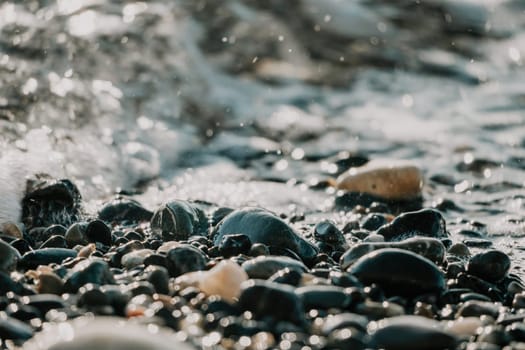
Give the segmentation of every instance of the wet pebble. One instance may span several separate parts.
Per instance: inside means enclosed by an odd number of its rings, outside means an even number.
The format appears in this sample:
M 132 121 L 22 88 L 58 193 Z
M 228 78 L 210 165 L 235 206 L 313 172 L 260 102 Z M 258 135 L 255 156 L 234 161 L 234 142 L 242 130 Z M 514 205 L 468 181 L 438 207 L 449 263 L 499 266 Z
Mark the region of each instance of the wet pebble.
M 348 307 L 352 301 L 350 295 L 346 293 L 344 288 L 335 286 L 325 286 L 320 285 L 316 286 L 308 286 L 297 288 L 294 292 L 302 298 L 304 307 L 306 310 L 315 309 L 326 309 L 335 308 L 344 309 Z
M 55 236 L 52 236 L 40 245 L 39 249 L 46 248 L 68 248 L 68 246 L 67 242 L 63 236 L 53 235 Z
M 12 222 L 4 222 L 3 224 L 2 222 L 0 229 L 0 233 L 3 235 L 17 239 L 21 239 L 23 238 L 23 234 L 22 232 L 16 223 Z
M 496 304 L 492 302 L 480 301 L 467 301 L 461 305 L 458 310 L 456 316 L 459 317 L 479 317 L 483 315 L 488 315 L 496 319 L 499 314 L 501 305 Z
M 44 248 L 31 251 L 24 254 L 19 262 L 19 266 L 23 268 L 30 269 L 34 269 L 41 265 L 48 265 L 54 263 L 61 264 L 65 260 L 69 258 L 73 258 L 77 256 L 77 251 L 73 249 L 61 248 Z
M 297 286 L 301 283 L 303 275 L 301 271 L 295 269 L 285 268 L 278 271 L 268 278 L 268 282 L 269 281 L 277 283 L 287 284 L 293 286 Z
M 441 241 L 437 239 L 425 237 L 413 237 L 402 241 L 385 243 L 377 242 L 369 242 L 357 244 L 343 254 L 340 260 L 341 269 L 346 269 L 361 257 L 366 254 L 379 249 L 388 248 L 396 248 L 411 251 L 428 259 L 437 264 L 443 263 L 445 256 L 445 248 Z
M 151 228 L 153 232 L 161 236 L 165 242 L 173 240 L 179 241 L 188 239 L 191 235 L 206 235 L 208 228 L 208 219 L 203 211 L 190 202 L 181 200 L 173 200 L 162 205 L 155 211 L 151 220 Z
M 83 222 L 77 222 L 70 226 L 66 232 L 64 237 L 69 247 L 71 248 L 77 245 L 85 245 L 89 243 L 88 237 L 86 235 L 86 229 L 89 223 Z
M 229 257 L 234 256 L 240 254 L 248 254 L 252 245 L 250 239 L 247 235 L 243 234 L 230 234 L 232 235 L 227 235 L 223 237 L 219 244 L 218 248 L 221 255 L 225 257 Z
M 12 272 L 16 267 L 18 262 L 21 258 L 20 252 L 2 240 L 0 240 L 0 271 L 7 273 Z
M 168 271 L 165 267 L 159 266 L 150 266 L 145 269 L 144 273 L 146 274 L 147 281 L 151 283 L 154 287 L 156 292 L 162 294 L 169 295 L 169 281 L 170 277 Z
M 131 269 L 137 266 L 142 265 L 147 257 L 154 253 L 151 249 L 139 249 L 130 252 L 121 257 L 121 265 L 127 269 Z
M 26 340 L 32 337 L 34 332 L 32 328 L 26 323 L 12 317 L 0 314 L 0 340 L 10 340 L 21 341 Z
M 280 256 L 261 256 L 248 261 L 242 264 L 242 267 L 246 272 L 250 278 L 257 279 L 267 279 L 280 270 L 287 268 L 291 270 L 296 270 L 301 272 L 305 272 L 308 270 L 306 266 L 300 262 L 296 260 L 286 257 Z
M 98 218 L 101 220 L 109 223 L 113 222 L 136 223 L 146 221 L 150 221 L 154 213 L 144 208 L 138 201 L 123 197 L 118 197 L 104 204 L 98 212 Z
M 333 222 L 327 220 L 323 220 L 316 224 L 314 228 L 314 236 L 316 240 L 323 242 L 333 247 L 339 247 L 343 248 L 343 249 L 347 247 L 346 241 L 343 234 L 336 226 Z
M 445 282 L 444 275 L 434 263 L 412 252 L 394 248 L 385 248 L 367 254 L 362 257 L 353 264 L 347 271 L 356 276 L 359 280 L 365 284 L 370 284 L 375 283 L 382 287 L 387 294 L 396 295 L 414 296 L 419 294 L 432 293 L 439 293 L 445 289 Z
M 337 178 L 337 188 L 348 191 L 366 193 L 378 196 L 386 199 L 399 200 L 410 199 L 420 196 L 423 183 L 423 175 L 420 169 L 416 166 L 408 162 L 402 161 L 391 161 L 373 160 L 362 166 L 353 168 Z
M 371 231 L 374 231 L 378 229 L 382 226 L 388 223 L 388 221 L 384 215 L 377 214 L 373 213 L 366 215 L 363 219 L 362 219 L 360 224 L 361 228 Z
M 301 299 L 295 292 L 293 288 L 289 286 L 261 280 L 248 280 L 241 285 L 241 293 L 239 299 L 239 307 L 243 310 L 251 311 L 257 319 L 271 317 L 277 320 L 289 321 L 299 326 L 303 326 L 305 321 L 303 303 Z
M 468 257 L 472 254 L 471 253 L 467 245 L 463 243 L 459 242 L 454 244 L 448 248 L 447 253 L 461 258 Z
M 482 252 L 475 255 L 470 258 L 467 265 L 467 272 L 472 275 L 479 277 L 490 282 L 497 282 L 503 279 L 508 273 L 510 269 L 511 263 L 509 256 L 501 251 L 495 250 L 490 250 L 488 251 Z
M 341 313 L 337 314 L 329 315 L 324 322 L 321 330 L 323 334 L 328 335 L 338 329 L 349 327 L 352 327 L 366 332 L 368 323 L 368 318 L 363 315 L 352 313 L 346 313 Z
M 372 334 L 371 337 L 371 344 L 376 348 L 382 348 L 392 350 L 400 350 L 421 349 L 423 345 L 425 349 L 450 349 L 455 348 L 457 341 L 456 337 L 452 334 L 443 329 L 440 323 L 434 320 L 419 316 L 400 316 L 382 320 L 377 323 L 377 326 L 371 327 Z
M 445 328 L 447 331 L 460 337 L 469 337 L 476 334 L 477 330 L 485 324 L 479 317 L 461 317 L 455 320 L 447 322 Z
M 249 237 L 251 243 L 262 243 L 268 246 L 274 246 L 286 249 L 289 249 L 299 255 L 303 260 L 312 260 L 317 254 L 317 249 L 311 244 L 303 238 L 284 221 L 269 211 L 259 208 L 252 208 L 250 207 L 237 210 L 226 216 L 216 227 L 212 235 L 215 245 L 219 245 L 224 236 L 234 234 L 243 234 Z
M 85 229 L 85 236 L 90 243 L 94 243 L 99 242 L 107 246 L 110 246 L 112 242 L 111 230 L 103 221 L 99 220 L 94 220 L 89 223 Z
M 418 211 L 404 213 L 395 218 L 391 223 L 383 226 L 377 230 L 377 233 L 383 235 L 387 241 L 396 240 L 400 240 L 408 238 L 412 236 L 424 236 L 436 238 L 442 238 L 447 237 L 446 224 L 442 214 L 433 209 L 423 209 Z
M 176 277 L 188 272 L 196 271 L 205 269 L 207 258 L 200 250 L 191 245 L 185 244 L 170 250 L 167 254 L 166 261 L 168 270 L 171 277 Z
M 64 289 L 74 293 L 81 287 L 89 283 L 97 285 L 114 284 L 115 280 L 110 270 L 108 265 L 105 261 L 98 259 L 93 259 L 82 261 L 76 265 L 66 277 Z
M 0 271 L 0 295 L 4 295 L 9 292 L 13 292 L 19 295 L 22 295 L 26 293 L 26 290 L 22 284 L 12 279 L 9 274 Z

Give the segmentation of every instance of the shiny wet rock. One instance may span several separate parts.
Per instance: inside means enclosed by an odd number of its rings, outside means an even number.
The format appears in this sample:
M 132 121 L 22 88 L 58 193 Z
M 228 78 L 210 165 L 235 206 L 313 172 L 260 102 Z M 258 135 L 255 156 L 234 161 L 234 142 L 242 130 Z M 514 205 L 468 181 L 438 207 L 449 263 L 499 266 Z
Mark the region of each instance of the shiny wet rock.
M 316 255 L 317 251 L 315 247 L 303 238 L 285 222 L 270 212 L 260 208 L 245 208 L 235 211 L 226 216 L 216 227 L 212 235 L 215 244 L 219 245 L 224 236 L 234 234 L 243 234 L 247 236 L 252 243 L 262 243 L 270 246 L 274 246 L 292 250 L 304 260 L 311 260 Z
M 414 296 L 427 293 L 439 293 L 445 289 L 445 280 L 444 275 L 436 265 L 427 259 L 411 252 L 395 248 L 384 248 L 367 254 L 363 256 L 350 266 L 347 271 L 356 276 L 359 280 L 365 284 L 377 283 L 388 295 L 395 295 Z

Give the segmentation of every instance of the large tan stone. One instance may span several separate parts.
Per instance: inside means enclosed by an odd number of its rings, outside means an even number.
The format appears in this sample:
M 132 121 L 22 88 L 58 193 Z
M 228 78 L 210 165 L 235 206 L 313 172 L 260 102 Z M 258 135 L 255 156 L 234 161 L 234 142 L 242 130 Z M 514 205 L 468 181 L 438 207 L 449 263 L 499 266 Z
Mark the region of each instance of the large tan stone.
M 388 160 L 373 160 L 362 166 L 351 168 L 346 172 L 339 176 L 336 182 L 336 187 L 342 190 L 372 194 L 386 199 L 397 200 L 403 200 L 415 198 L 421 195 L 423 184 L 423 175 L 420 169 L 409 161 Z

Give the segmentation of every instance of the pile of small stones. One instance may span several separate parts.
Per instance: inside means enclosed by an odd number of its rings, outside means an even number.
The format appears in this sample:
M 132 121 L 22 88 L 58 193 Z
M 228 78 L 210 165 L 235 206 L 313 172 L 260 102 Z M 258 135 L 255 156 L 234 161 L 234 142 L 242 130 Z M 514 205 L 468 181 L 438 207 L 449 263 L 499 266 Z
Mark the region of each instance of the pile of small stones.
M 3 226 L 0 243 L 0 336 L 3 348 L 52 349 L 86 349 L 112 345 L 112 349 L 329 349 L 525 349 L 525 289 L 519 277 L 509 273 L 511 262 L 508 255 L 498 250 L 486 250 L 473 255 L 465 244 L 451 241 L 442 213 L 430 207 L 396 214 L 389 203 L 370 200 L 369 206 L 354 205 L 355 218 L 340 227 L 330 220 L 323 220 L 312 226 L 300 226 L 301 218 L 280 216 L 259 207 L 228 208 L 174 199 L 151 212 L 132 199 L 118 197 L 102 206 L 96 218 L 83 215 L 80 195 L 72 181 L 47 179 L 35 184 L 24 200 L 23 229 L 13 224 Z M 351 207 L 351 198 L 364 198 L 350 195 L 344 202 Z

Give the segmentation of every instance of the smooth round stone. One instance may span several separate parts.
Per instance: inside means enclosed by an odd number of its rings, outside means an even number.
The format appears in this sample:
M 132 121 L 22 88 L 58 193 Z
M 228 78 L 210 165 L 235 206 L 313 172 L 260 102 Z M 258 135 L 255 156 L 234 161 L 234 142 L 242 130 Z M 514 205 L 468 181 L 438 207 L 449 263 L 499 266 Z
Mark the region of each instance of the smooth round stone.
M 301 283 L 302 279 L 303 273 L 297 270 L 288 268 L 283 269 L 278 271 L 274 274 L 268 278 L 269 281 L 277 283 L 287 284 L 293 286 L 297 286 Z
M 135 223 L 147 221 L 150 221 L 153 215 L 152 212 L 142 207 L 140 203 L 134 200 L 122 197 L 118 197 L 106 203 L 104 203 L 98 214 L 98 218 L 103 221 L 110 223 L 116 222 Z
M 428 259 L 435 263 L 439 264 L 443 263 L 445 256 L 445 247 L 441 241 L 437 239 L 426 237 L 414 237 L 398 242 L 392 242 L 378 243 L 370 242 L 358 244 L 354 246 L 342 255 L 340 262 L 342 269 L 346 269 L 354 263 L 362 256 L 373 251 L 385 248 L 396 248 L 411 251 Z
M 78 289 L 86 284 L 91 283 L 95 285 L 114 284 L 115 282 L 113 275 L 110 270 L 108 265 L 105 261 L 98 259 L 83 260 L 75 266 L 66 278 L 64 288 L 67 291 L 75 293 Z
M 89 239 L 86 235 L 86 229 L 88 224 L 84 222 L 75 223 L 68 228 L 64 237 L 69 247 L 73 247 L 77 245 L 85 245 L 89 243 Z
M 161 206 L 155 211 L 151 220 L 151 228 L 154 233 L 161 235 L 164 241 L 170 241 L 174 240 L 179 241 L 188 239 L 191 235 L 206 235 L 208 228 L 208 221 L 204 212 L 200 209 L 196 207 L 190 202 L 181 200 L 173 200 Z
M 377 234 L 373 233 L 368 235 L 364 238 L 363 237 L 363 242 L 370 243 L 381 243 L 385 241 L 385 240 L 384 236 Z
M 154 287 L 156 292 L 162 294 L 169 295 L 169 281 L 170 277 L 168 272 L 166 268 L 161 266 L 149 266 L 144 270 L 146 277 L 147 281 Z
M 443 238 L 448 236 L 446 229 L 446 223 L 441 213 L 433 209 L 423 209 L 418 211 L 404 213 L 398 216 L 390 223 L 381 227 L 377 231 L 377 233 L 385 237 L 386 241 L 400 240 L 415 236 L 424 236 L 436 238 Z
M 63 236 L 55 235 L 54 235 L 41 244 L 40 249 L 45 248 L 68 248 L 67 242 Z
M 456 317 L 479 317 L 483 315 L 488 315 L 492 317 L 497 318 L 500 312 L 501 305 L 496 304 L 492 302 L 471 300 L 467 301 L 460 306 L 456 314 Z
M 457 319 L 446 323 L 445 330 L 451 333 L 461 337 L 468 337 L 476 334 L 477 330 L 484 325 L 483 321 L 478 317 L 461 317 Z
M 387 294 L 391 295 L 414 296 L 427 293 L 439 293 L 445 289 L 445 279 L 443 274 L 436 265 L 427 259 L 408 251 L 395 248 L 385 248 L 367 254 L 362 257 L 346 270 L 354 275 L 363 283 L 369 285 L 373 283 L 378 284 Z
M 1 224 L 0 229 L 0 233 L 1 233 L 9 237 L 11 237 L 17 239 L 23 239 L 23 234 L 18 225 L 12 222 L 5 222 Z
M 407 161 L 385 160 L 373 160 L 362 166 L 350 168 L 349 170 L 338 177 L 336 181 L 336 187 L 342 190 L 369 194 L 383 198 L 393 200 L 405 200 L 420 197 L 423 184 L 423 175 L 420 169 L 416 166 Z
M 26 240 L 22 239 L 17 239 L 9 243 L 9 245 L 16 249 L 20 254 L 24 254 L 32 250 L 32 248 L 28 242 Z
M 305 272 L 308 270 L 304 264 L 292 258 L 281 256 L 260 256 L 242 263 L 242 267 L 246 272 L 250 278 L 257 279 L 267 279 L 280 270 L 287 268 L 292 270 L 296 270 L 301 272 Z
M 349 306 L 351 302 L 351 298 L 349 294 L 345 293 L 345 289 L 341 287 L 333 286 L 313 285 L 315 286 L 307 286 L 298 288 L 294 291 L 302 298 L 304 307 L 306 310 L 315 309 L 323 309 L 338 308 L 343 309 Z
M 198 286 L 206 295 L 219 295 L 228 302 L 232 302 L 238 298 L 241 292 L 241 286 L 244 281 L 248 280 L 248 276 L 244 270 L 237 264 L 229 260 L 223 260 L 213 268 L 206 272 L 204 278 L 200 279 Z
M 60 277 L 51 271 L 43 271 L 38 273 L 38 277 L 37 290 L 39 293 L 48 294 L 55 294 L 60 295 L 62 292 L 64 283 Z
M 323 334 L 328 335 L 334 331 L 341 328 L 352 327 L 364 331 L 366 331 L 368 323 L 368 318 L 363 315 L 352 313 L 342 313 L 334 315 L 329 315 L 326 319 L 323 325 L 321 330 Z
M 448 248 L 448 249 L 447 253 L 453 255 L 457 257 L 469 257 L 471 254 L 469 249 L 468 246 L 463 243 L 459 242 L 454 244 Z
M 33 336 L 33 329 L 27 324 L 19 320 L 12 317 L 7 316 L 4 314 L 0 314 L 0 340 L 8 340 L 23 341 L 29 339 Z
M 360 226 L 362 228 L 370 231 L 374 231 L 378 229 L 382 226 L 388 223 L 388 221 L 384 215 L 374 214 L 376 213 L 371 213 L 363 218 L 361 221 Z
M 399 316 L 407 314 L 405 310 L 401 305 L 391 302 L 378 302 L 370 300 L 366 300 L 358 305 L 357 304 L 354 311 L 359 314 L 366 315 L 369 319 L 373 320 L 377 320 L 390 317 L 394 317 Z
M 160 350 L 186 350 L 195 349 L 192 345 L 179 341 L 174 333 L 157 327 L 133 323 L 122 318 L 110 317 L 82 317 L 74 320 L 47 327 L 44 331 L 39 333 L 24 345 L 24 349 L 31 350 L 74 350 L 97 349 L 128 350 L 128 349 L 145 350 L 153 349 Z
M 243 234 L 233 234 L 224 236 L 220 243 L 218 247 L 220 254 L 224 256 L 224 257 L 228 257 L 235 256 L 239 254 L 247 254 L 251 248 L 252 244 L 248 236 Z
M 44 230 L 43 236 L 46 237 L 50 237 L 56 235 L 60 236 L 64 236 L 67 231 L 67 228 L 62 225 L 51 225 Z
M 253 244 L 248 254 L 251 256 L 259 256 L 263 255 L 265 255 L 263 256 L 270 255 L 269 247 L 264 244 L 260 243 L 257 243 Z
M 430 350 L 454 349 L 457 343 L 456 337 L 443 329 L 441 324 L 434 320 L 419 316 L 404 315 L 385 319 L 378 322 L 377 327 L 373 332 L 371 336 L 370 343 L 374 348 L 378 348 L 392 350 L 419 350 L 423 348 Z
M 94 285 L 88 284 L 79 289 L 78 296 L 78 302 L 77 302 L 79 306 L 90 307 L 98 307 L 108 305 L 110 304 L 109 298 L 99 287 Z
M 107 246 L 110 246 L 112 242 L 111 231 L 109 227 L 101 220 L 96 220 L 89 222 L 85 230 L 85 236 L 90 243 L 94 243 L 99 242 Z
M 268 246 L 273 246 L 290 250 L 299 255 L 303 260 L 308 261 L 314 259 L 318 252 L 317 248 L 303 238 L 284 221 L 269 211 L 259 208 L 248 207 L 242 209 L 236 210 L 228 215 L 217 225 L 212 234 L 213 240 L 215 245 L 219 245 L 223 238 L 228 235 L 235 234 L 243 234 L 249 237 L 251 243 L 262 243 Z
M 0 295 L 4 295 L 9 292 L 13 292 L 19 295 L 23 293 L 25 289 L 24 288 L 22 284 L 11 279 L 10 275 L 6 273 L 0 271 Z
M 41 265 L 48 265 L 54 263 L 61 264 L 65 260 L 69 258 L 73 258 L 77 256 L 77 251 L 73 249 L 61 248 L 44 248 L 42 249 L 34 250 L 24 254 L 18 265 L 23 268 L 30 269 L 34 269 Z
M 173 278 L 189 272 L 201 270 L 204 270 L 207 262 L 206 256 L 197 248 L 191 245 L 183 244 L 182 245 L 170 250 L 167 255 L 166 259 L 168 271 Z
M 337 228 L 333 222 L 327 220 L 323 220 L 316 224 L 314 228 L 314 236 L 316 240 L 323 242 L 332 246 L 337 246 L 346 245 L 346 241 L 342 232 Z
M 16 267 L 18 262 L 21 258 L 20 252 L 2 240 L 0 240 L 0 271 L 8 273 L 14 271 Z
M 304 325 L 304 311 L 302 299 L 295 293 L 294 288 L 286 285 L 260 280 L 249 280 L 242 283 L 241 288 L 241 292 L 238 304 L 241 310 L 247 310 L 252 312 L 256 319 L 272 317 L 276 320 L 288 321 L 300 326 Z
M 149 256 L 154 253 L 153 250 L 149 249 L 138 249 L 140 250 L 135 250 L 126 254 L 121 258 L 121 265 L 127 269 L 131 269 L 135 267 L 143 264 L 145 259 Z
M 24 297 L 20 300 L 25 304 L 34 307 L 39 310 L 42 315 L 45 315 L 49 310 L 54 309 L 62 309 L 67 305 L 63 298 L 57 295 L 53 294 L 35 294 L 37 295 L 32 295 Z
M 328 335 L 326 342 L 326 349 L 344 349 L 361 350 L 368 349 L 367 345 L 369 341 L 369 337 L 366 333 L 352 327 L 345 327 L 347 328 L 338 329 Z
M 490 282 L 497 282 L 503 279 L 508 273 L 510 269 L 511 263 L 509 256 L 501 251 L 495 250 L 484 251 L 471 257 L 467 265 L 467 272 L 472 275 L 476 276 Z

